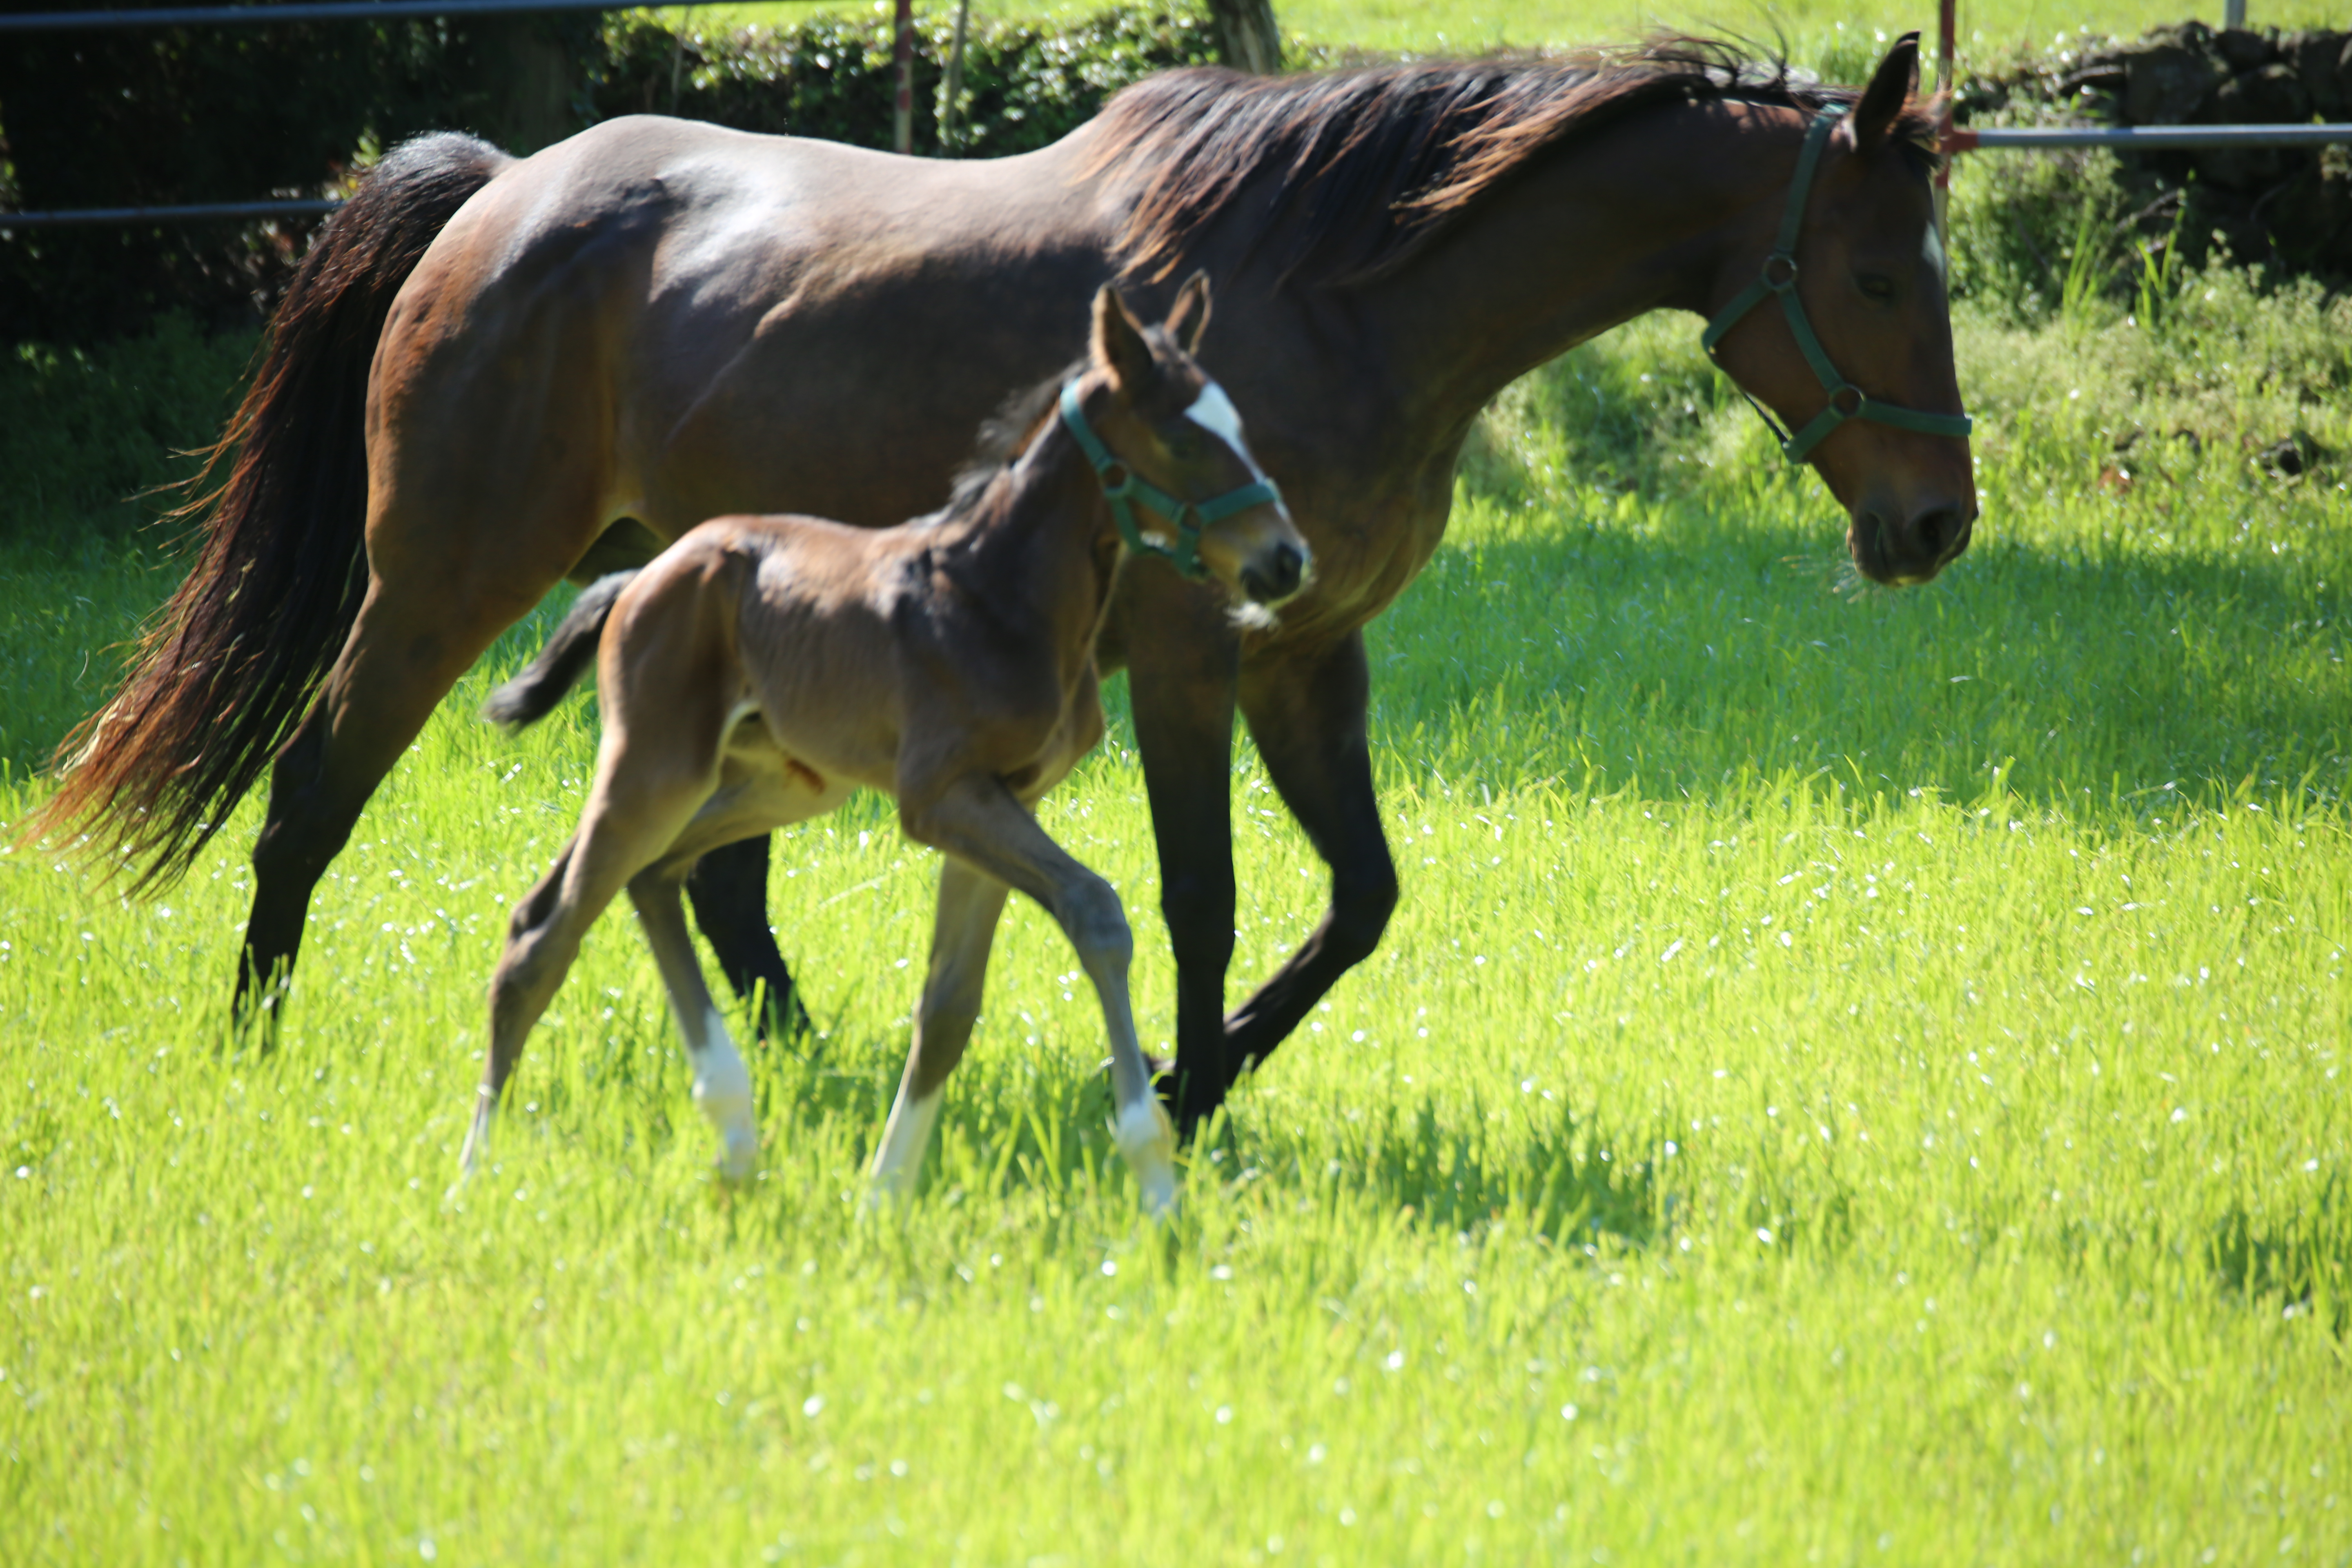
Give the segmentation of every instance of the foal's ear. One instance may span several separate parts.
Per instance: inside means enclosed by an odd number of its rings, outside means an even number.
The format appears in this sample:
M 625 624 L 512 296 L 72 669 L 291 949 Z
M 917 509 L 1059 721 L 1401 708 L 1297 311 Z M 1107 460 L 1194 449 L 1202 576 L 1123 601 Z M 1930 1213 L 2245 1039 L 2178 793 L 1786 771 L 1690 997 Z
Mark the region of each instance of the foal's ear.
M 1188 354 L 1197 354 L 1211 315 L 1211 285 L 1206 269 L 1194 271 L 1181 288 L 1164 322 L 1165 329 L 1181 345 Z
M 1852 115 L 1856 149 L 1866 155 L 1880 149 L 1912 94 L 1916 79 L 1919 34 L 1914 30 L 1898 37 L 1876 69 Z
M 1116 387 L 1132 396 L 1149 384 L 1157 370 L 1150 348 L 1115 286 L 1107 283 L 1099 289 L 1094 303 L 1091 353 L 1095 364 L 1108 371 Z

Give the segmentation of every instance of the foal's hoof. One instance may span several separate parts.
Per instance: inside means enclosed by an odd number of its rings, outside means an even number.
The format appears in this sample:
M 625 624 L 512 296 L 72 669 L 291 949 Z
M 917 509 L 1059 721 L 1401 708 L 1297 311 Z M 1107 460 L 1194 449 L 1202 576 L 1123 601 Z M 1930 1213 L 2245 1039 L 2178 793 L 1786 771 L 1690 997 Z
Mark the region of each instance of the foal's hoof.
M 1173 1127 L 1157 1098 L 1147 1098 L 1123 1110 L 1115 1129 L 1115 1139 L 1138 1184 L 1139 1201 L 1146 1214 L 1155 1219 L 1165 1218 L 1174 1210 L 1178 1195 L 1174 1160 L 1175 1140 Z
M 725 1131 L 721 1155 L 715 1163 L 716 1173 L 721 1181 L 730 1185 L 749 1184 L 756 1173 L 759 1142 L 756 1131 L 747 1128 L 734 1128 Z

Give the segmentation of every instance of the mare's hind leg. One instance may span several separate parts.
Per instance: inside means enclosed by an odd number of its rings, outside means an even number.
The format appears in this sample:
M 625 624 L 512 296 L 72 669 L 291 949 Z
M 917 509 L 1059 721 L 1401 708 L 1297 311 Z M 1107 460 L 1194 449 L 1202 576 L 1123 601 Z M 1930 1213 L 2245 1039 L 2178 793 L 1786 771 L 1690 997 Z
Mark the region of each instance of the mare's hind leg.
M 870 1196 L 878 1202 L 903 1197 L 913 1189 L 939 1112 L 946 1080 L 963 1055 L 982 1005 L 989 952 L 1009 888 L 950 855 L 942 858 L 931 951 L 908 1063 L 872 1165 Z
M 986 876 L 1028 894 L 1044 906 L 1064 930 L 1098 993 L 1111 1047 L 1113 1091 L 1118 1110 L 1114 1135 L 1137 1180 L 1144 1208 L 1154 1215 L 1165 1213 L 1176 1201 L 1172 1128 L 1157 1095 L 1135 1031 L 1128 983 L 1133 940 L 1118 895 L 1108 883 L 1062 850 L 998 779 L 968 774 L 916 805 L 902 796 L 901 819 L 909 836 L 965 861 Z
M 274 1006 L 299 950 L 312 891 L 329 862 L 341 849 L 366 801 L 425 722 L 437 702 L 502 630 L 528 611 L 561 574 L 561 562 L 551 562 L 543 577 L 491 585 L 454 568 L 442 579 L 403 582 L 374 578 L 352 631 L 317 700 L 275 761 L 265 821 L 252 853 L 256 888 L 236 981 L 235 1013 L 242 1020 L 258 1005 L 275 1028 Z
M 763 833 L 713 850 L 703 857 L 685 881 L 697 921 L 730 987 L 746 1003 L 764 995 L 764 1011 L 758 1026 L 766 1037 L 787 1039 L 811 1032 L 814 1027 L 767 921 L 771 838 Z
M 680 1028 L 687 1041 L 693 1077 L 692 1101 L 721 1137 L 720 1175 L 730 1182 L 748 1181 L 754 1173 L 759 1141 L 751 1080 L 747 1068 L 706 984 L 688 931 L 680 900 L 680 873 L 667 863 L 641 873 L 627 884 L 644 932 L 654 952 Z

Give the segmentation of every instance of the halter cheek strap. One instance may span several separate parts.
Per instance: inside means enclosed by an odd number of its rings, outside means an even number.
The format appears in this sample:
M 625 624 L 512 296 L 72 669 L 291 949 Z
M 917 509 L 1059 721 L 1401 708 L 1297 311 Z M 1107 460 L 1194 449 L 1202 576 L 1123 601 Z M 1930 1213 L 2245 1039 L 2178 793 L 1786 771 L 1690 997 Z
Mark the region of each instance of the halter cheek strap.
M 1710 320 L 1702 335 L 1702 346 L 1712 359 L 1720 342 L 1750 310 L 1769 298 L 1777 297 L 1799 349 L 1829 396 L 1822 411 L 1791 436 L 1743 388 L 1742 394 L 1780 439 L 1782 452 L 1790 462 L 1801 462 L 1832 431 L 1849 419 L 1862 419 L 1930 435 L 1964 438 L 1972 433 L 1972 419 L 1967 415 L 1943 415 L 1915 410 L 1873 399 L 1837 373 L 1813 330 L 1797 291 L 1799 268 L 1794 255 L 1811 183 L 1825 146 L 1846 106 L 1833 103 L 1818 110 L 1799 157 L 1773 251 L 1766 258 L 1760 275 Z
M 1148 482 L 1108 449 L 1085 417 L 1075 380 L 1065 384 L 1059 397 L 1059 415 L 1096 470 L 1122 541 L 1134 552 L 1165 557 L 1186 579 L 1202 580 L 1210 574 L 1197 554 L 1201 531 L 1218 521 L 1255 506 L 1280 502 L 1279 491 L 1270 480 L 1258 480 L 1200 502 L 1181 499 Z M 1142 532 L 1133 510 L 1139 502 L 1166 520 L 1172 530 L 1172 543 Z

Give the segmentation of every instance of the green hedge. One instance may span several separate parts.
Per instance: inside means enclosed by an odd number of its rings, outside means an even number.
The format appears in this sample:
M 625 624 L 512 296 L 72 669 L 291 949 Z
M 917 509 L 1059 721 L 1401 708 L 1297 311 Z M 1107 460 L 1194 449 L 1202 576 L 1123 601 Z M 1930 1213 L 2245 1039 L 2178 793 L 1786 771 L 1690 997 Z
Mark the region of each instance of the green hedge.
M 740 128 L 888 146 L 894 93 L 889 23 L 880 16 L 814 16 L 793 27 L 674 33 L 644 12 L 567 16 L 33 35 L 0 47 L 0 205 L 25 208 L 187 203 L 327 193 L 375 149 L 423 130 L 457 126 L 523 152 L 620 113 L 667 111 Z M 213 321 L 252 321 L 274 302 L 305 242 L 304 223 L 6 232 L 0 219 L 0 342 L 92 342 L 134 330 L 173 309 Z M 956 153 L 992 156 L 1045 145 L 1091 116 L 1108 95 L 1147 73 L 1214 58 L 1214 29 L 1203 13 L 1130 4 L 1066 26 L 980 21 L 968 37 Z M 916 151 L 935 154 L 952 22 L 933 6 L 919 43 Z
M 605 32 L 605 61 L 589 96 L 597 119 L 635 112 L 674 113 L 753 132 L 812 136 L 876 147 L 891 145 L 894 84 L 891 26 L 880 16 L 816 16 L 791 28 L 687 32 L 683 37 L 642 15 L 616 20 Z M 1121 6 L 1066 26 L 983 21 L 974 23 L 967 40 L 954 154 L 998 156 L 1048 145 L 1084 121 L 1116 90 L 1153 71 L 1215 60 L 1214 30 L 1205 16 L 1164 8 Z M 944 65 L 952 47 L 952 22 L 939 5 L 918 26 L 913 151 L 936 156 L 945 105 Z
M 565 16 L 75 31 L 10 36 L 0 47 L 0 205 L 32 210 L 317 195 L 332 187 L 363 148 L 446 125 L 551 137 L 576 129 L 586 105 L 585 83 L 604 55 L 600 20 L 588 14 Z M 249 318 L 282 287 L 308 225 L 16 231 L 0 241 L 0 341 L 93 342 L 138 327 L 174 307 L 211 319 Z M 554 104 L 530 115 L 532 81 L 551 84 Z M 108 8 L 116 0 L 42 0 L 63 8 Z

